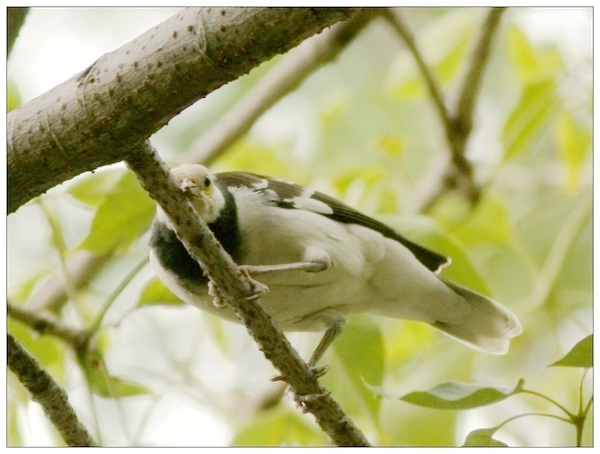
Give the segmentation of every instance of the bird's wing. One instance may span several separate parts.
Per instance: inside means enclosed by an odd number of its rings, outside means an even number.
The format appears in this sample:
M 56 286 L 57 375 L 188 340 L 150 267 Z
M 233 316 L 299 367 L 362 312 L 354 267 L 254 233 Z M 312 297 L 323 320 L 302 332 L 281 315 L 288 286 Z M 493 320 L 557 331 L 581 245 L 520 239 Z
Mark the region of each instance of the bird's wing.
M 386 225 L 354 209 L 332 197 L 326 195 L 317 191 L 313 191 L 293 183 L 280 179 L 244 172 L 225 172 L 215 174 L 216 178 L 230 187 L 245 187 L 258 192 L 267 192 L 271 195 L 270 199 L 280 208 L 289 209 L 300 209 L 317 213 L 341 223 L 362 225 L 380 233 L 384 236 L 400 243 L 412 252 L 423 265 L 434 273 L 449 262 L 447 258 L 435 252 L 429 250 L 405 238 Z

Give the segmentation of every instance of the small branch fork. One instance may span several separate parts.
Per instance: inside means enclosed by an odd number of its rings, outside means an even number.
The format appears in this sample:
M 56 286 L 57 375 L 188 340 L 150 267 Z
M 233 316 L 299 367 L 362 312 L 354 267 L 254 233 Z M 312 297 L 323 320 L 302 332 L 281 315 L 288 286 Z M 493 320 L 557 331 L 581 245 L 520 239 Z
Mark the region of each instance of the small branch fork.
M 343 411 L 339 405 L 318 382 L 319 369 L 313 369 L 306 364 L 294 349 L 260 304 L 262 285 L 253 280 L 245 270 L 239 269 L 192 207 L 173 178 L 168 168 L 162 161 L 152 146 L 146 142 L 133 151 L 126 162 L 150 195 L 162 208 L 172 222 L 178 236 L 192 256 L 200 262 L 207 273 L 218 296 L 219 304 L 228 303 L 246 327 L 267 359 L 271 361 L 283 378 L 290 386 L 293 393 L 302 404 L 303 410 L 313 414 L 322 430 L 328 434 L 334 444 L 341 446 L 369 446 L 369 442 Z
M 468 68 L 461 87 L 456 105 L 451 107 L 447 107 L 441 90 L 434 74 L 423 58 L 412 33 L 398 12 L 383 8 L 380 12 L 403 40 L 415 59 L 427 86 L 434 105 L 442 123 L 451 154 L 451 159 L 448 166 L 442 173 L 438 187 L 427 196 L 414 211 L 428 211 L 445 191 L 449 189 L 458 189 L 472 204 L 476 204 L 481 194 L 481 189 L 474 180 L 472 164 L 465 158 L 466 146 L 473 127 L 473 116 L 483 76 L 488 60 L 493 39 L 501 18 L 506 8 L 491 8 L 483 25 L 471 56 Z

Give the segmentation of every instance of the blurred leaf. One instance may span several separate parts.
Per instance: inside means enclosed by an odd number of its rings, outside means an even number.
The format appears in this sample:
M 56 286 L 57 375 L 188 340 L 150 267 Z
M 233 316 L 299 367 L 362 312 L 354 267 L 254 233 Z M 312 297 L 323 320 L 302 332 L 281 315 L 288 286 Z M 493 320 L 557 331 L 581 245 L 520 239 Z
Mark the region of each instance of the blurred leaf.
M 304 418 L 295 411 L 281 405 L 269 411 L 259 413 L 250 420 L 249 424 L 237 434 L 235 436 L 231 443 L 232 446 L 316 446 L 330 445 L 324 434 L 309 424 L 307 419 Z
M 418 391 L 410 393 L 400 397 L 395 396 L 386 392 L 380 388 L 374 387 L 370 387 L 375 393 L 387 399 L 398 399 L 416 405 L 429 408 L 459 410 L 470 409 L 488 405 L 502 401 L 521 391 L 525 380 L 521 379 L 514 389 L 481 386 L 472 384 L 456 382 L 449 382 L 441 384 L 428 391 Z
M 346 386 L 353 385 L 352 393 L 370 412 L 371 418 L 376 419 L 380 405 L 380 400 L 373 397 L 372 392 L 365 386 L 364 382 L 377 385 L 381 384 L 385 373 L 383 338 L 378 324 L 368 317 L 354 317 L 344 330 L 342 334 L 333 344 L 336 353 L 347 374 Z
M 36 270 L 38 271 L 33 271 L 31 275 L 27 277 L 25 281 L 11 287 L 9 295 L 10 299 L 15 301 L 22 302 L 26 301 L 29 296 L 40 280 L 47 276 L 52 275 L 52 272 L 49 270 Z
M 15 401 L 7 398 L 6 405 L 6 448 L 21 446 L 24 446 L 24 434 L 22 433 L 19 415 L 19 407 Z
M 378 138 L 376 142 L 376 149 L 380 150 L 393 157 L 398 158 L 402 156 L 404 148 L 404 144 L 401 138 L 395 136 L 389 135 L 385 135 Z
M 557 143 L 561 157 L 567 169 L 566 189 L 572 193 L 579 188 L 579 176 L 581 168 L 584 163 L 591 145 L 591 131 L 585 127 L 579 127 L 571 115 L 564 110 L 559 117 L 558 122 L 558 128 L 556 129 Z
M 509 116 L 505 124 L 502 137 L 505 153 L 504 159 L 510 159 L 530 149 L 541 134 L 548 126 L 548 120 L 558 107 L 555 81 L 547 79 L 525 87 L 518 103 Z
M 593 335 L 589 335 L 589 336 L 580 341 L 561 359 L 550 365 L 551 366 L 582 367 L 585 368 L 589 368 L 593 367 Z
M 7 324 L 7 329 L 23 346 L 28 351 L 38 360 L 43 367 L 50 370 L 57 380 L 62 380 L 64 370 L 65 352 L 65 348 L 61 341 L 52 336 L 41 336 L 29 327 L 8 317 Z
M 60 220 L 53 208 L 48 206 L 48 204 L 43 201 L 40 197 L 37 201 L 49 224 L 51 232 L 50 243 L 59 253 L 63 260 L 67 254 L 67 245 L 65 241 Z
M 184 305 L 185 303 L 167 288 L 164 284 L 158 277 L 154 277 L 143 289 L 137 304 L 138 307 L 153 305 Z
M 126 247 L 148 229 L 154 216 L 155 205 L 146 193 L 141 187 L 133 174 L 129 172 L 122 177 L 113 190 L 100 204 L 94 217 L 89 235 L 79 247 L 99 254 L 103 253 L 117 246 Z
M 300 182 L 302 178 L 294 175 L 301 172 L 301 168 L 290 162 L 289 153 L 284 153 L 285 146 L 274 147 L 265 145 L 249 138 L 242 138 L 234 143 L 229 149 L 228 152 L 221 155 L 216 162 L 214 168 L 215 171 L 229 170 L 241 170 L 270 176 L 274 176 L 295 181 Z
M 422 354 L 438 338 L 435 330 L 425 323 L 409 320 L 393 320 L 389 319 L 384 322 L 395 325 L 390 329 L 385 329 L 385 342 L 386 364 L 388 369 L 396 369 L 406 362 L 414 358 L 415 354 Z
M 9 77 L 7 80 L 6 92 L 7 98 L 7 112 L 9 112 L 20 106 L 22 103 L 22 98 L 19 90 L 17 85 L 14 80 Z
M 528 86 L 553 77 L 563 67 L 560 55 L 556 47 L 537 49 L 530 45 L 526 37 L 520 29 L 515 26 L 510 26 L 507 33 L 509 54 L 512 58 L 517 73 L 521 81 L 523 86 Z
M 490 428 L 486 429 L 478 429 L 473 431 L 468 434 L 463 445 L 461 446 L 468 447 L 507 447 L 508 445 L 504 443 L 493 438 L 493 434 L 496 432 L 497 428 Z
M 110 168 L 112 169 L 97 171 L 87 176 L 79 182 L 73 185 L 68 191 L 72 196 L 83 203 L 94 206 L 98 205 L 109 195 L 115 190 L 115 186 L 121 181 L 127 172 L 121 169 Z
M 466 221 L 458 226 L 452 233 L 463 243 L 469 245 L 486 242 L 499 244 L 504 246 L 508 241 L 510 236 L 511 230 L 508 211 L 504 201 L 486 192 L 482 197 L 481 201 L 477 205 L 474 212 L 468 217 Z
M 130 381 L 126 381 L 114 376 L 111 376 L 108 372 L 102 354 L 97 350 L 89 352 L 84 356 L 79 356 L 79 363 L 83 369 L 92 392 L 97 395 L 108 398 L 119 398 L 140 395 L 153 394 L 150 390 L 144 386 Z
M 435 67 L 435 72 L 442 83 L 448 83 L 456 75 L 464 59 L 471 42 L 470 31 L 468 36 L 461 37 L 456 44 L 444 58 L 437 63 Z

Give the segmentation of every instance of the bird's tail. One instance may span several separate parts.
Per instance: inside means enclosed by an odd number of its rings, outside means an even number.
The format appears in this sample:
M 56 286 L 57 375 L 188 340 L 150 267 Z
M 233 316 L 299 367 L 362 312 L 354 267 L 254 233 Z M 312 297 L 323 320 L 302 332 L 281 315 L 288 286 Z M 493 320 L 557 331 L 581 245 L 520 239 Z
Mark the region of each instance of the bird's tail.
M 506 308 L 492 299 L 461 286 L 453 282 L 438 276 L 439 279 L 471 306 L 472 310 L 468 311 L 468 315 L 452 321 L 436 321 L 431 325 L 452 337 L 478 350 L 495 354 L 507 354 L 510 339 L 522 333 L 522 327 L 516 316 Z

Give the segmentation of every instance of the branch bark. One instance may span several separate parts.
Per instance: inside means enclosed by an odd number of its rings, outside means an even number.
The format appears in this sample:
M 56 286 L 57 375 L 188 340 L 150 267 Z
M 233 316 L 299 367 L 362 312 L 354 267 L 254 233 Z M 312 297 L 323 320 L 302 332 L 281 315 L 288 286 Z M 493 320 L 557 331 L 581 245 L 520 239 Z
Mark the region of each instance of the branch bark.
M 172 177 L 169 170 L 152 147 L 147 143 L 141 145 L 126 161 L 128 166 L 136 175 L 142 185 L 152 197 L 163 209 L 175 227 L 177 235 L 194 258 L 200 262 L 210 278 L 216 304 L 228 304 L 236 313 L 267 359 L 271 361 L 297 395 L 306 396 L 319 396 L 304 403 L 305 410 L 313 414 L 322 430 L 329 435 L 333 443 L 339 446 L 369 446 L 368 440 L 345 414 L 337 402 L 331 398 L 328 391 L 318 382 L 318 378 L 297 353 L 260 304 L 261 285 L 240 271 L 229 255 L 225 252 L 208 227 L 197 214 Z
M 114 51 L 101 57 L 85 70 L 46 93 L 10 112 L 7 117 L 8 207 L 9 214 L 32 198 L 85 171 L 123 160 L 130 145 L 144 141 L 183 109 L 228 82 L 246 73 L 258 64 L 290 49 L 306 38 L 341 20 L 348 18 L 355 11 L 350 8 L 187 8 Z
M 50 420 L 69 446 L 97 446 L 96 442 L 79 421 L 73 409 L 69 403 L 67 395 L 56 383 L 48 373 L 44 371 L 33 357 L 29 355 L 9 333 L 7 343 L 7 354 L 8 366 L 31 395 L 33 400 L 39 403 Z

